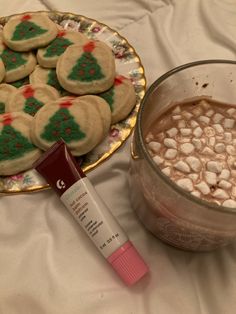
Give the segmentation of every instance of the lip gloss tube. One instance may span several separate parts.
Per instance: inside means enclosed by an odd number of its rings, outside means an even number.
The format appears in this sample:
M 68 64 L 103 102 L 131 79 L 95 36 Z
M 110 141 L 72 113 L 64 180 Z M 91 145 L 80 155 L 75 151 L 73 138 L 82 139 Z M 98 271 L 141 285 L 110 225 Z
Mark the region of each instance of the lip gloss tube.
M 38 159 L 34 165 L 36 169 L 56 192 L 66 207 L 83 229 L 104 257 L 127 285 L 132 285 L 144 276 L 148 271 L 148 267 L 125 233 L 104 202 L 99 196 L 91 183 L 77 163 L 62 139 L 51 147 L 42 157 Z

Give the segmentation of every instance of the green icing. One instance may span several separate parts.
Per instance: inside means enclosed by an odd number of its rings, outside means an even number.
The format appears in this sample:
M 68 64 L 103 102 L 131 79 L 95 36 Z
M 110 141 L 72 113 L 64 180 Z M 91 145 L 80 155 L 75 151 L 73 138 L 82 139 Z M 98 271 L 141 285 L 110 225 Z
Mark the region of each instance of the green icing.
M 0 114 L 5 113 L 5 104 L 2 102 L 0 102 Z
M 48 79 L 46 83 L 46 84 L 50 85 L 55 88 L 59 91 L 63 91 L 64 90 L 61 86 L 57 78 L 56 71 L 56 69 L 50 69 L 48 73 Z
M 29 78 L 28 76 L 24 78 L 11 83 L 11 85 L 12 85 L 17 88 L 21 88 L 19 87 L 29 84 Z
M 101 97 L 105 100 L 106 100 L 110 107 L 111 111 L 115 110 L 114 109 L 113 107 L 114 101 L 114 87 L 111 87 L 110 89 L 98 95 Z
M 63 37 L 57 37 L 48 45 L 44 54 L 44 57 L 49 57 L 60 56 L 66 49 L 69 45 L 73 44 L 71 41 Z
M 10 49 L 6 47 L 3 51 L 1 55 L 4 65 L 7 71 L 13 70 L 27 63 L 27 60 L 24 59 L 21 52 L 17 52 Z
M 27 138 L 23 136 L 20 132 L 16 130 L 10 125 L 4 125 L 2 131 L 0 135 L 0 161 L 10 160 L 12 159 L 16 159 L 23 156 L 28 152 L 36 148 L 35 147 L 35 146 L 29 142 Z
M 21 21 L 15 28 L 15 30 L 11 39 L 11 40 L 16 41 L 24 40 L 36 37 L 42 34 L 47 32 L 47 30 L 42 28 L 36 24 L 30 21 Z
M 41 138 L 47 140 L 47 141 L 52 142 L 56 141 L 62 138 L 68 143 L 74 140 L 80 140 L 86 137 L 86 135 L 80 130 L 80 126 L 74 121 L 74 117 L 72 116 L 67 108 L 60 108 L 49 120 L 49 124 L 45 126 L 44 131 L 41 135 Z
M 99 80 L 105 77 L 101 70 L 101 68 L 97 61 L 94 57 L 91 52 L 84 52 L 80 58 L 78 59 L 71 72 L 68 76 L 69 79 L 79 81 L 86 82 L 90 82 L 94 80 Z
M 26 113 L 30 114 L 30 115 L 34 116 L 39 109 L 44 105 L 44 103 L 40 101 L 33 97 L 30 97 L 26 99 L 25 104 L 23 111 Z

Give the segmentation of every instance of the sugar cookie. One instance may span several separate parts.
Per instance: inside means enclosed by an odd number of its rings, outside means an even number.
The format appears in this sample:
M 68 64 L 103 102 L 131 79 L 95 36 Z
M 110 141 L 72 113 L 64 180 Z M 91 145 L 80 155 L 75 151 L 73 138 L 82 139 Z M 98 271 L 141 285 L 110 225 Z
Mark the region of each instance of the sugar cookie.
M 59 57 L 56 69 L 58 79 L 62 87 L 72 93 L 79 95 L 90 94 L 94 94 L 105 91 L 112 86 L 115 76 L 115 61 L 111 48 L 101 41 L 90 41 L 85 44 L 76 44 L 69 46 L 63 54 Z
M 42 13 L 25 13 L 27 14 L 22 14 L 11 17 L 3 27 L 3 37 L 4 41 L 8 47 L 16 51 L 26 51 L 47 45 L 57 36 L 58 30 L 56 25 L 46 14 Z
M 17 112 L 12 113 L 2 114 L 0 116 L 0 175 L 12 175 L 31 168 L 33 163 L 40 157 L 41 151 L 36 147 L 32 143 L 30 137 L 30 124 L 33 118 L 25 113 Z
M 43 84 L 47 84 L 57 89 L 60 93 L 64 93 L 65 91 L 61 86 L 59 82 L 58 81 L 56 73 L 56 69 L 52 68 L 51 69 L 47 68 L 44 68 L 38 65 L 35 68 L 35 69 L 31 74 L 29 79 L 31 84 L 36 84 L 38 83 Z
M 11 96 L 17 89 L 13 86 L 9 84 L 3 84 L 5 83 L 1 84 L 0 85 L 0 114 L 2 114 L 6 112 L 6 108 L 9 100 Z
M 43 84 L 30 84 L 23 86 L 16 90 L 13 94 L 6 106 L 6 111 L 10 112 L 19 111 L 23 111 L 28 114 L 34 116 L 37 111 L 48 102 L 59 98 L 59 94 L 57 90 L 49 85 Z
M 103 132 L 104 132 L 102 119 L 94 105 L 92 105 L 86 101 L 71 97 L 63 97 L 42 107 L 36 114 L 32 122 L 31 133 L 31 139 L 36 145 L 44 150 L 46 150 L 59 139 L 63 138 L 74 155 L 79 156 L 85 154 L 91 150 L 102 140 Z
M 42 67 L 51 68 L 55 68 L 58 60 L 59 56 L 63 54 L 67 47 L 73 44 L 79 43 L 83 44 L 89 41 L 89 40 L 86 36 L 81 33 L 73 31 L 65 30 L 60 30 L 58 33 L 56 38 L 46 47 L 45 47 L 38 49 L 37 54 L 37 58 L 38 62 Z
M 12 50 L 5 45 L 2 38 L 2 33 L 0 33 L 0 54 L 2 61 L 3 61 L 6 73 L 5 74 L 4 81 L 8 83 L 16 81 L 26 77 L 27 76 L 33 71 L 36 65 L 36 58 L 32 52 L 23 53 L 21 52 L 17 52 Z
M 119 75 L 120 76 L 116 76 L 114 84 L 109 90 L 103 93 L 99 94 L 99 95 L 107 101 L 110 107 L 112 115 L 111 122 L 113 124 L 118 122 L 126 118 L 136 103 L 136 95 L 134 87 L 131 81 L 127 78 L 123 76 Z

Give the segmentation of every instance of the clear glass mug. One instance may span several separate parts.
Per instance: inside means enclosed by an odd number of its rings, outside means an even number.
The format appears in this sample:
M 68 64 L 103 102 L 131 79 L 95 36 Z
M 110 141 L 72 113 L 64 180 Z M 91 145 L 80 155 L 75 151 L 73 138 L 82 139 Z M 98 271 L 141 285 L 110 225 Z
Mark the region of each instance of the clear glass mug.
M 144 139 L 150 126 L 159 114 L 173 102 L 177 102 L 197 96 L 207 96 L 213 99 L 236 106 L 236 61 L 218 60 L 206 60 L 191 63 L 177 67 L 157 79 L 148 90 L 141 104 L 131 145 L 131 155 L 129 179 L 132 205 L 144 226 L 160 239 L 171 245 L 182 249 L 196 251 L 209 251 L 228 244 L 236 238 L 236 208 L 228 208 L 196 198 L 178 186 L 160 171 L 158 167 L 153 161 L 147 150 Z

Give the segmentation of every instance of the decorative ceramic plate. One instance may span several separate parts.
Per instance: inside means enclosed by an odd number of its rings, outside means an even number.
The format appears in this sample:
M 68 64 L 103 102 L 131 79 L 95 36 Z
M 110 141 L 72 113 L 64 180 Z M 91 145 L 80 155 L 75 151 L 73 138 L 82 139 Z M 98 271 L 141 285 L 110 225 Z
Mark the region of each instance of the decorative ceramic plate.
M 113 154 L 129 136 L 136 122 L 136 118 L 140 103 L 144 95 L 146 86 L 146 81 L 143 67 L 139 57 L 134 49 L 128 42 L 128 41 L 117 32 L 106 25 L 84 16 L 68 13 L 54 12 L 46 12 L 51 19 L 65 29 L 69 29 L 83 33 L 92 39 L 97 39 L 102 41 L 112 48 L 115 57 L 116 69 L 117 73 L 130 78 L 134 85 L 137 97 L 137 101 L 133 110 L 126 119 L 116 124 L 111 126 L 108 136 L 94 149 L 83 157 L 81 167 L 86 172 L 93 169 Z M 13 176 L 0 177 L 0 194 L 10 194 L 36 191 L 48 188 L 48 186 L 36 171 L 32 169 Z M 0 18 L 0 28 L 4 25 L 11 16 Z

